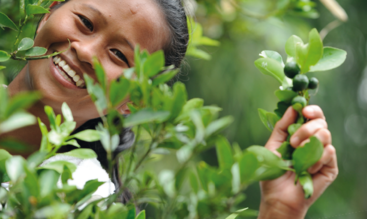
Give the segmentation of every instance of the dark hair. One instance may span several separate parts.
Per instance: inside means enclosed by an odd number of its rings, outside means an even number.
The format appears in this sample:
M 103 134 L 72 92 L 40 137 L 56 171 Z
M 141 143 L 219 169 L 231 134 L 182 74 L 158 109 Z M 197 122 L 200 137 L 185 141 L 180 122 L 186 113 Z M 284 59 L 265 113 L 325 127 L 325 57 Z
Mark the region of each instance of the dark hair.
M 165 56 L 165 65 L 167 66 L 174 65 L 175 68 L 179 68 L 183 59 L 184 59 L 189 40 L 189 36 L 187 24 L 186 14 L 183 6 L 181 0 L 155 0 L 161 9 L 165 17 L 170 32 L 170 36 L 169 40 L 163 48 Z M 135 140 L 134 134 L 130 128 L 125 128 L 120 134 L 120 143 L 116 150 L 112 154 L 115 159 L 119 153 L 131 147 Z M 78 141 L 82 148 L 89 148 L 95 151 L 101 164 L 105 168 L 107 168 L 107 154 L 100 141 L 90 143 L 88 142 Z M 102 122 L 100 118 L 96 118 L 88 121 L 73 132 L 75 133 L 87 129 L 94 129 L 99 122 Z M 116 186 L 116 192 L 122 187 L 118 171 L 118 165 L 116 161 L 113 171 L 112 181 Z M 128 191 L 124 191 L 121 197 L 119 197 L 121 202 L 126 202 L 132 197 Z M 60 149 L 59 152 L 64 152 L 76 148 L 72 146 L 65 146 Z M 51 9 L 56 9 L 70 0 L 65 0 Z

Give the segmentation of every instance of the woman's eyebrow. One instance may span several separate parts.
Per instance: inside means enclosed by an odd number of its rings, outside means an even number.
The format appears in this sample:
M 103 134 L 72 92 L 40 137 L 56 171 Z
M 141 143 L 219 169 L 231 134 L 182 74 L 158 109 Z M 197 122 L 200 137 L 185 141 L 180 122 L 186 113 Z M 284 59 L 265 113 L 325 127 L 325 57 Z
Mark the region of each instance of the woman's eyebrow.
M 98 14 L 102 19 L 103 22 L 106 23 L 107 23 L 105 16 L 104 17 L 103 13 L 93 6 L 88 4 L 81 4 L 85 7 L 87 7 Z

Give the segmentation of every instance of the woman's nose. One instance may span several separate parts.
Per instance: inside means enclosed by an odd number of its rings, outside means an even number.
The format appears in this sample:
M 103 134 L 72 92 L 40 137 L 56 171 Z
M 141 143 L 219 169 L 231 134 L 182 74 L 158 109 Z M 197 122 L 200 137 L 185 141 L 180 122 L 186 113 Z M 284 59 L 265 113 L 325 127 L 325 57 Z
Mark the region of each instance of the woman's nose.
M 92 41 L 91 42 L 87 41 L 88 42 L 84 42 L 78 41 L 80 42 L 72 42 L 71 45 L 71 49 L 74 53 L 75 52 L 77 59 L 86 67 L 93 69 L 93 57 L 98 57 L 98 52 L 97 54 L 98 47 L 97 43 Z

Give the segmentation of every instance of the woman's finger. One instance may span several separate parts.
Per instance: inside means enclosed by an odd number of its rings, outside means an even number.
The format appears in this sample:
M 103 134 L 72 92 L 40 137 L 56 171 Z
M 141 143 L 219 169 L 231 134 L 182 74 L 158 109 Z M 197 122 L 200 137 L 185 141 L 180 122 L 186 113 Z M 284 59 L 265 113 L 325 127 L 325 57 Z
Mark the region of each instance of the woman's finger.
M 296 121 L 298 115 L 296 111 L 291 107 L 289 107 L 286 111 L 282 118 L 277 122 L 269 139 L 268 142 L 265 146 L 267 148 L 272 151 L 276 150 L 280 145 L 282 143 L 287 139 L 288 135 L 288 126 L 292 124 Z
M 331 145 L 329 145 L 325 147 L 325 151 L 330 154 L 329 158 L 325 160 L 325 162 L 321 169 L 315 174 L 313 176 L 314 193 L 315 197 L 317 197 L 334 181 L 338 174 L 338 171 L 336 153 L 335 148 Z
M 314 135 L 321 129 L 325 129 L 327 128 L 327 124 L 326 121 L 320 118 L 319 119 L 315 119 L 308 122 L 300 127 L 292 136 L 290 140 L 290 144 L 294 147 L 298 147 L 300 144 L 302 142 Z
M 321 169 L 325 165 L 329 164 L 335 155 L 335 151 L 334 147 L 330 144 L 324 148 L 324 151 L 320 160 L 311 167 L 308 170 L 309 173 L 313 175 L 314 174 L 318 173 Z
M 317 119 L 319 118 L 325 120 L 325 117 L 322 110 L 319 106 L 315 105 L 310 105 L 303 108 L 302 112 L 305 117 L 309 119 Z

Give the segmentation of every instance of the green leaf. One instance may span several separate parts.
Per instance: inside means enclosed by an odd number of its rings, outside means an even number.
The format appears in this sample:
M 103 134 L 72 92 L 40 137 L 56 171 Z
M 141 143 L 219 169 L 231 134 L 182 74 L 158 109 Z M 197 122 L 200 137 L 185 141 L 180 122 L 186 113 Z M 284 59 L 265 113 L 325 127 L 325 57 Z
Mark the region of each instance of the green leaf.
M 0 51 L 0 62 L 4 62 L 9 60 L 11 56 L 6 52 L 1 50 Z M 2 66 L 3 68 L 2 69 L 6 68 Z
M 7 27 L 12 29 L 16 31 L 18 31 L 18 28 L 14 22 L 5 14 L 1 12 L 0 13 L 0 28 Z
M 263 74 L 272 76 L 273 77 L 280 82 L 283 87 L 289 87 L 290 85 L 285 75 L 283 70 L 283 66 L 277 61 L 273 59 L 269 58 L 260 58 L 255 61 L 255 65 Z
M 247 210 L 249 208 L 245 208 L 238 210 L 234 213 L 233 213 L 227 217 L 225 218 L 228 219 L 236 219 L 237 217 L 237 215 L 238 217 L 240 213 Z
M 244 152 L 238 163 L 239 164 L 240 174 L 240 178 L 242 183 L 248 184 L 251 182 L 256 180 L 255 177 L 255 173 L 258 168 L 259 168 L 260 164 L 257 159 L 255 154 L 246 152 Z
M 178 72 L 177 68 L 176 70 L 171 70 L 163 73 L 157 76 L 157 77 L 153 79 L 152 86 L 157 86 L 157 85 L 165 83 L 171 80 Z
M 103 89 L 100 84 L 94 84 L 94 80 L 86 74 L 84 74 L 84 78 L 87 86 L 87 90 L 90 95 L 96 106 L 98 111 L 101 113 L 107 108 L 107 101 L 104 90 Z
M 288 103 L 291 103 L 292 99 L 296 96 L 299 95 L 295 92 L 290 90 L 277 90 L 275 93 L 275 94 L 280 101 Z
M 159 123 L 165 121 L 170 116 L 170 112 L 166 111 L 152 111 L 154 110 L 147 108 L 149 109 L 145 109 L 138 111 L 138 112 L 127 117 L 125 120 L 124 126 L 127 127 L 129 127 L 147 123 L 157 122 Z
M 195 192 L 197 194 L 199 190 L 199 186 L 198 182 L 197 177 L 194 172 L 190 172 L 189 177 L 191 187 L 194 193 Z
M 36 101 L 40 99 L 41 96 L 40 93 L 36 92 L 31 92 L 33 93 L 21 93 L 11 98 L 8 104 L 4 114 L 4 117 L 7 118 L 12 114 L 20 110 L 26 109 L 36 102 Z
M 64 169 L 61 175 L 61 182 L 64 184 L 66 184 L 69 179 L 72 179 L 72 173 L 70 169 L 69 169 L 67 165 L 64 165 Z
M 311 197 L 313 193 L 313 185 L 312 176 L 307 172 L 303 172 L 299 177 L 299 181 L 303 188 L 304 193 L 305 197 L 305 199 L 307 199 Z
M 145 75 L 150 78 L 150 77 L 154 76 L 160 72 L 164 66 L 165 64 L 165 59 L 164 54 L 162 50 L 159 50 L 148 57 L 146 61 L 144 63 L 144 67 L 143 67 Z
M 255 179 L 260 181 L 267 180 L 271 180 L 279 177 L 285 173 L 288 168 L 286 163 L 272 152 L 262 146 L 252 146 L 246 149 L 247 153 L 252 153 L 257 156 L 256 157 L 259 164 L 259 168 L 256 170 L 255 175 Z
M 61 160 L 57 160 L 59 161 L 54 161 L 46 164 L 39 167 L 38 168 L 38 169 L 42 169 L 53 170 L 59 173 L 60 175 L 64 170 L 64 166 L 67 166 L 71 172 L 74 172 L 76 169 L 76 165 L 67 161 Z
M 12 181 L 14 183 L 17 181 L 20 176 L 24 174 L 24 165 L 25 161 L 24 158 L 23 158 L 19 156 L 15 156 L 8 158 L 5 163 L 6 163 L 6 170 L 9 177 Z
M 318 63 L 310 68 L 310 72 L 327 71 L 338 67 L 342 64 L 343 64 L 346 59 L 347 53 L 346 51 L 340 49 L 329 47 L 324 47 L 323 50 L 323 54 L 322 58 L 318 61 Z
M 23 38 L 19 44 L 18 47 L 18 51 L 24 51 L 29 49 L 33 47 L 34 43 L 34 42 L 31 38 L 25 37 L 27 38 Z
M 19 141 L 20 140 L 9 138 L 4 138 L 0 140 L 0 144 L 3 149 L 11 151 L 14 153 L 21 153 L 30 152 L 31 150 L 29 146 L 24 143 Z
M 2 70 L 6 68 L 5 66 L 0 66 L 0 70 Z
M 292 104 L 288 103 L 282 101 L 277 103 L 277 109 L 273 112 L 279 117 L 277 118 L 282 118 L 284 114 L 288 108 L 288 107 Z
M 288 128 L 288 132 L 291 137 L 302 125 L 303 124 L 296 123 L 295 124 L 291 124 Z
M 171 108 L 170 106 L 170 118 L 168 119 L 177 119 L 175 118 L 179 115 L 183 108 L 187 100 L 187 92 L 184 84 L 180 82 L 176 82 L 173 87 L 173 99 L 174 100 L 170 101 Z
M 82 131 L 77 133 L 69 137 L 72 138 L 77 138 L 77 139 L 89 142 L 92 142 L 100 140 L 100 133 L 98 131 L 94 130 L 84 130 Z
M 283 159 L 288 160 L 292 160 L 292 155 L 295 149 L 295 148 L 292 147 L 289 142 L 286 141 L 281 144 L 281 145 L 277 150 L 281 155 Z
M 55 218 L 55 215 L 57 215 L 57 218 L 67 218 L 67 216 L 71 210 L 73 208 L 68 204 L 55 202 L 54 204 L 48 205 L 37 210 L 34 214 L 34 218 Z
M 66 142 L 65 141 L 63 145 L 70 145 L 80 148 L 80 146 L 76 140 L 75 139 L 71 139 L 73 140 L 70 140 Z
M 323 153 L 324 148 L 320 140 L 313 136 L 313 137 L 310 138 L 310 142 L 307 143 L 303 146 L 299 147 L 294 151 L 292 161 L 293 159 L 293 165 L 295 170 L 297 174 L 300 174 L 305 171 L 310 167 L 314 165 L 321 157 Z
M 296 60 L 297 64 L 301 67 L 301 73 L 305 73 L 309 71 L 311 66 L 316 65 L 323 55 L 323 44 L 320 36 L 316 29 L 312 29 L 309 34 L 309 43 L 305 45 L 303 44 L 297 44 L 296 47 Z
M 65 120 L 71 122 L 74 120 L 73 117 L 72 113 L 70 109 L 66 103 L 65 101 L 62 105 L 62 113 Z
M 49 10 L 40 6 L 36 5 L 33 5 L 30 4 L 26 5 L 26 12 L 29 17 L 29 15 L 38 14 L 44 14 L 49 13 Z
M 234 161 L 232 151 L 230 144 L 227 139 L 222 136 L 221 136 L 217 138 L 216 143 L 216 151 L 218 159 L 219 166 L 221 170 L 229 170 L 232 166 L 234 163 Z
M 47 49 L 42 47 L 32 47 L 32 48 L 28 50 L 25 52 L 25 56 L 29 56 L 27 57 L 34 56 L 39 56 L 44 55 L 47 51 Z
M 232 124 L 233 120 L 234 120 L 232 116 L 226 116 L 212 122 L 207 126 L 205 132 L 205 136 L 208 137 L 220 132 L 221 131 L 228 127 L 228 126 Z
M 296 48 L 297 44 L 303 44 L 303 43 L 302 39 L 297 36 L 293 35 L 287 40 L 285 47 L 285 50 L 288 56 L 291 57 L 295 58 L 296 56 Z
M 94 69 L 99 83 L 102 87 L 104 92 L 105 91 L 106 92 L 107 81 L 105 71 L 103 67 L 98 61 L 95 57 L 94 62 Z
M 70 156 L 83 159 L 87 159 L 96 158 L 97 156 L 95 152 L 93 150 L 84 148 L 79 148 L 81 149 L 75 149 L 65 153 L 61 153 L 66 156 Z
M 202 45 L 211 46 L 219 46 L 220 44 L 220 42 L 204 36 L 203 36 L 199 39 L 198 44 Z
M 115 107 L 122 103 L 123 99 L 124 100 L 128 93 L 130 88 L 130 81 L 125 78 L 123 78 L 121 77 L 119 81 L 112 81 L 110 85 L 109 98 L 113 107 Z
M 142 211 L 137 215 L 135 219 L 145 219 L 146 217 L 145 210 Z
M 6 169 L 6 164 L 5 166 L 6 161 L 12 157 L 12 155 L 8 154 L 10 153 L 3 149 L 0 149 L 0 175 L 3 175 L 5 173 Z
M 0 133 L 10 132 L 11 131 L 27 126 L 32 125 L 36 123 L 36 119 L 32 114 L 24 112 L 20 111 L 22 112 L 17 112 L 12 115 L 6 120 L 0 124 Z
M 36 152 L 34 153 L 30 156 L 27 158 L 27 164 L 29 169 L 33 169 L 40 165 L 46 158 L 47 154 L 46 152 Z
M 47 116 L 49 120 L 51 129 L 56 130 L 58 130 L 58 128 L 56 124 L 56 118 L 55 114 L 53 110 L 50 106 L 45 106 L 45 108 L 44 109 Z
M 276 60 L 278 62 L 284 67 L 284 63 L 281 55 L 277 52 L 269 50 L 266 50 L 262 51 L 259 55 L 260 57 L 265 58 L 270 58 Z
M 258 110 L 259 116 L 262 122 L 268 130 L 272 132 L 273 128 L 274 130 L 275 124 L 281 119 L 274 113 L 268 112 L 265 110 L 259 108 Z

